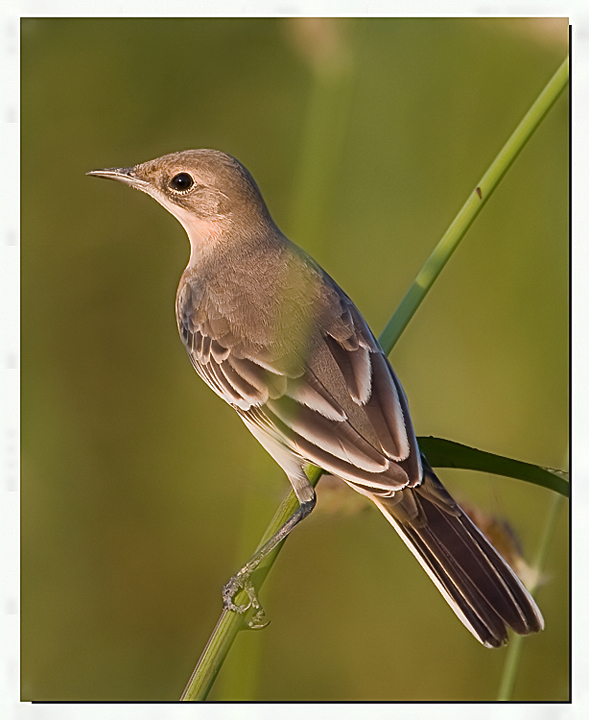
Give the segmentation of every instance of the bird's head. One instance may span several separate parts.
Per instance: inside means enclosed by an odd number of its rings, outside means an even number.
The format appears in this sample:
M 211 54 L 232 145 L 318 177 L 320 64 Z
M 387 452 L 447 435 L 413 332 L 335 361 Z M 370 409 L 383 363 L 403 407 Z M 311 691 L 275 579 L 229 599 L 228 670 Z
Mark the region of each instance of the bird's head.
M 239 238 L 267 230 L 269 224 L 274 225 L 257 185 L 248 171 L 241 163 L 231 156 L 216 150 L 198 149 L 169 154 L 131 167 L 112 168 L 90 171 L 88 175 L 118 180 L 151 196 L 176 217 L 186 230 L 194 250 L 201 252 L 222 238 Z

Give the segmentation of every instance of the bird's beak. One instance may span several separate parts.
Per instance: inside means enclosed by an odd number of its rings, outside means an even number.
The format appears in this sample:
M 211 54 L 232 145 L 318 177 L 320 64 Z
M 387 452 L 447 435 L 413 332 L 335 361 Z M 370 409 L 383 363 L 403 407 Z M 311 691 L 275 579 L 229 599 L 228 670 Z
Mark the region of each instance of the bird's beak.
M 127 167 L 125 168 L 109 168 L 90 171 L 86 173 L 86 175 L 106 178 L 120 181 L 133 187 L 144 191 L 149 184 L 144 180 L 140 179 L 135 173 L 135 167 Z

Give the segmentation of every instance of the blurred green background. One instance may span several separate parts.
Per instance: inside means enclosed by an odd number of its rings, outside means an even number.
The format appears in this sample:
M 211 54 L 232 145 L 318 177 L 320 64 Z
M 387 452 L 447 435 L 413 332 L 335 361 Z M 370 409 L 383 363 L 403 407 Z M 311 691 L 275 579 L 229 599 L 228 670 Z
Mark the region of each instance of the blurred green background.
M 234 154 L 252 171 L 281 230 L 313 254 L 354 300 L 378 335 L 419 269 L 500 148 L 567 54 L 567 19 L 376 19 L 348 20 L 228 19 L 26 19 L 22 21 L 22 696 L 24 700 L 143 700 L 178 699 L 221 611 L 221 586 L 250 555 L 287 488 L 286 480 L 234 414 L 196 377 L 176 332 L 174 292 L 188 257 L 188 242 L 180 225 L 154 201 L 129 189 L 83 176 L 88 169 L 130 165 L 176 150 L 208 146 Z M 568 98 L 561 96 L 474 225 L 399 342 L 391 358 L 408 394 L 417 434 L 439 436 L 545 466 L 565 467 L 568 446 Z M 319 486 L 319 508 L 288 541 L 261 595 L 272 624 L 265 631 L 241 633 L 210 699 L 319 700 L 470 700 L 495 698 L 506 650 L 486 650 L 467 633 L 380 513 L 353 493 L 334 497 Z M 547 630 L 525 642 L 515 699 L 566 700 L 569 686 L 568 526 L 566 509 L 559 518 L 538 597 Z M 517 481 L 461 471 L 439 472 L 456 496 L 511 521 L 531 562 L 553 497 L 549 491 Z

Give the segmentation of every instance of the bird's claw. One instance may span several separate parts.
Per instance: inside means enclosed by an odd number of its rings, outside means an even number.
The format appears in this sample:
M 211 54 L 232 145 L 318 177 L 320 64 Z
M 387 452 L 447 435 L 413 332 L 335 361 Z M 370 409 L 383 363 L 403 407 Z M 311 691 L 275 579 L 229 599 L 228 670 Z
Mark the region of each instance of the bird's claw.
M 238 573 L 230 579 L 223 588 L 222 596 L 223 598 L 223 607 L 227 610 L 243 615 L 251 608 L 255 610 L 254 614 L 246 624 L 252 629 L 261 629 L 267 626 L 270 621 L 264 621 L 265 616 L 265 612 L 258 599 L 256 591 L 248 575 L 241 575 Z M 245 605 L 240 605 L 234 602 L 235 596 L 242 590 L 247 594 L 249 601 Z

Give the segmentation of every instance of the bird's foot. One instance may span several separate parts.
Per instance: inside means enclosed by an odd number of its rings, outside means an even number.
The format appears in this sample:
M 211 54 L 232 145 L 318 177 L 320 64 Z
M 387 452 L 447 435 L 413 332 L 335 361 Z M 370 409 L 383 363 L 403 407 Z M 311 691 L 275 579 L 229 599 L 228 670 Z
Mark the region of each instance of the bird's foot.
M 223 607 L 228 610 L 243 616 L 251 607 L 255 612 L 246 624 L 252 629 L 261 629 L 265 627 L 269 624 L 269 620 L 265 621 L 265 612 L 260 603 L 255 589 L 249 575 L 240 571 L 230 579 L 223 588 L 222 594 L 223 600 Z M 246 593 L 249 601 L 244 605 L 240 605 L 235 602 L 236 595 L 242 590 Z

